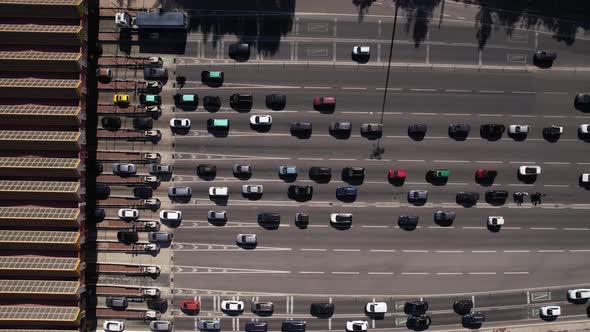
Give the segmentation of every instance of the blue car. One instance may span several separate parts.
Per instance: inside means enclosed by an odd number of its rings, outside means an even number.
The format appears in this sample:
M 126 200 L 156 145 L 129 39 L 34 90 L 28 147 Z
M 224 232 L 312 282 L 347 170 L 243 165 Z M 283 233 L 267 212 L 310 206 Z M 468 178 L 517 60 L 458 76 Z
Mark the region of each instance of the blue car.
M 336 194 L 337 198 L 342 199 L 352 199 L 356 198 L 358 190 L 356 187 L 351 186 L 347 186 L 345 187 L 338 187 L 336 191 Z

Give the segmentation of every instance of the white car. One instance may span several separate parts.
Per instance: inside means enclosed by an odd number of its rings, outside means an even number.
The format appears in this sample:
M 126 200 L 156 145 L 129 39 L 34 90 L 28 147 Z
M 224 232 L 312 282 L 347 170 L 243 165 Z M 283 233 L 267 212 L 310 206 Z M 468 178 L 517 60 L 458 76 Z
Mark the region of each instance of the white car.
M 590 186 L 590 173 L 582 173 L 580 176 L 580 183 L 581 185 L 586 187 Z
M 134 164 L 128 163 L 117 163 L 113 164 L 112 169 L 113 173 L 117 175 L 132 175 L 136 173 L 136 167 Z
M 346 331 L 352 332 L 361 331 L 367 331 L 368 329 L 368 321 L 356 320 L 354 321 L 347 321 L 346 324 Z
M 369 302 L 368 304 L 367 302 L 365 309 L 366 313 L 371 314 L 385 314 L 387 311 L 387 303 L 385 302 Z
M 504 225 L 504 217 L 502 216 L 489 216 L 487 222 L 489 226 L 500 226 Z
M 242 188 L 242 193 L 246 195 L 252 194 L 253 195 L 258 194 L 262 194 L 263 192 L 263 186 L 261 185 L 243 185 Z
M 257 243 L 257 235 L 255 234 L 238 234 L 236 237 L 236 244 L 241 245 L 256 245 Z
M 560 306 L 552 305 L 548 306 L 544 306 L 540 308 L 540 315 L 543 317 L 552 317 L 556 318 L 557 317 L 561 314 L 561 310 Z
M 160 211 L 160 219 L 161 221 L 174 222 L 178 222 L 182 220 L 182 213 L 181 211 L 173 210 L 164 210 Z
M 370 47 L 368 46 L 354 46 L 352 50 L 352 54 L 356 56 L 366 56 L 370 55 Z
M 292 176 L 297 175 L 297 170 L 296 166 L 280 166 L 279 169 L 279 175 L 286 176 Z
M 108 320 L 104 321 L 103 326 L 104 331 L 109 332 L 120 332 L 124 331 L 124 322 L 122 321 L 111 320 Z
M 568 290 L 567 295 L 568 299 L 573 300 L 579 300 L 590 299 L 590 289 L 570 289 L 572 290 Z
M 352 214 L 350 213 L 332 213 L 330 216 L 330 223 L 336 225 L 348 225 L 352 224 Z
M 272 117 L 269 115 L 255 115 L 250 117 L 250 124 L 257 126 L 270 126 L 272 123 Z
M 528 166 L 524 165 L 526 166 L 520 166 L 519 169 L 519 175 L 526 176 L 536 176 L 541 174 L 541 167 L 536 165 Z
M 173 118 L 171 119 L 170 120 L 170 127 L 173 129 L 190 129 L 191 127 L 191 123 L 190 119 L 182 118 Z
M 120 219 L 125 220 L 135 220 L 139 218 L 139 210 L 137 209 L 123 208 L 118 210 L 118 215 Z
M 243 312 L 244 308 L 244 302 L 242 301 L 228 301 L 226 300 L 221 302 L 221 311 L 236 314 L 240 314 Z
M 209 190 L 209 195 L 213 197 L 227 197 L 229 193 L 229 191 L 228 187 L 210 187 Z
M 528 125 L 510 125 L 508 128 L 508 133 L 514 135 L 524 135 L 528 134 L 530 130 L 530 126 Z

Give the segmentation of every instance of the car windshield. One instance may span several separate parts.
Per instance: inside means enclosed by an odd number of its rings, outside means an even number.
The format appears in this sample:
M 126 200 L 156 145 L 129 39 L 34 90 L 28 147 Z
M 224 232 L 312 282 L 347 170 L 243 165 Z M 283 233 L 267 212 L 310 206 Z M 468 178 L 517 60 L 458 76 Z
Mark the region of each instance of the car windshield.
M 146 97 L 146 101 L 150 101 L 151 102 L 155 101 L 156 97 L 155 99 L 155 95 L 147 95 Z
M 214 120 L 214 126 L 216 126 L 227 127 L 228 125 L 228 120 L 224 120 L 226 119 L 222 120 Z
M 337 217 L 336 215 L 336 221 L 348 221 L 349 217 L 347 216 L 342 216 L 338 215 Z
M 210 71 L 209 74 L 210 77 L 213 78 L 220 78 L 221 76 L 221 72 L 219 71 Z
M 183 98 L 182 96 L 183 101 L 194 101 L 194 95 L 183 95 Z

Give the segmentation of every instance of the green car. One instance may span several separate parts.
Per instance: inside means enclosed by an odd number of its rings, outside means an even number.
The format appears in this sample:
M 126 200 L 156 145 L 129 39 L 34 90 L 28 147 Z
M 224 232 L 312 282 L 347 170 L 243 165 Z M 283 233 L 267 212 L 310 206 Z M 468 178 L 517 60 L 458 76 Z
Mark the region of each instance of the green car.
M 450 171 L 446 169 L 432 169 L 434 170 L 429 170 L 426 175 L 427 182 L 428 181 L 445 181 L 449 178 Z
M 201 78 L 203 83 L 207 84 L 222 85 L 224 80 L 224 73 L 221 71 L 202 71 Z
M 161 105 L 161 98 L 159 95 L 147 94 L 141 94 L 140 97 L 140 104 L 147 106 L 157 106 Z
M 229 120 L 227 119 L 217 119 L 209 118 L 207 121 L 207 126 L 208 130 L 229 130 Z

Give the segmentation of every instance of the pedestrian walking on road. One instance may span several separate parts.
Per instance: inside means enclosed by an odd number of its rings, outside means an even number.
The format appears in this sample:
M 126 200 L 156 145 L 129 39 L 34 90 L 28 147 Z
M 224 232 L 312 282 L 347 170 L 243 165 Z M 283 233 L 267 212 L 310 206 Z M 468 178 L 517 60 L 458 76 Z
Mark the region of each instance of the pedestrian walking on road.
M 513 195 L 515 203 L 519 206 L 523 203 L 523 193 L 521 192 L 517 192 Z

